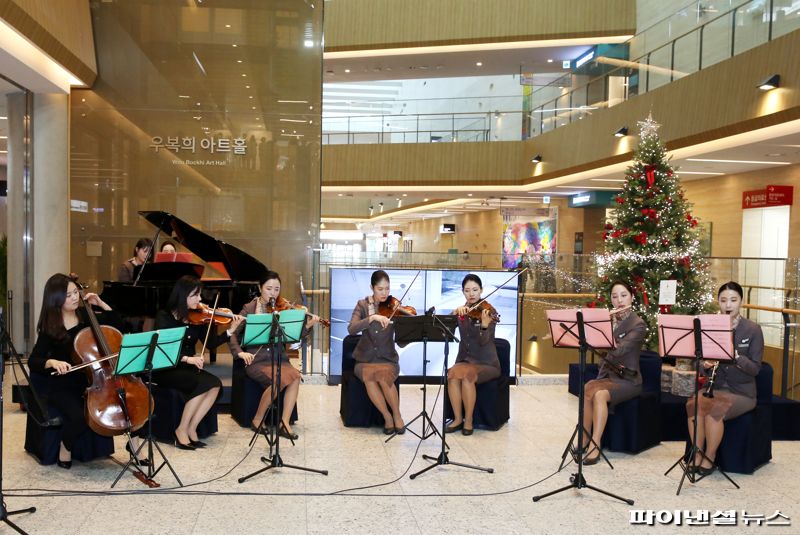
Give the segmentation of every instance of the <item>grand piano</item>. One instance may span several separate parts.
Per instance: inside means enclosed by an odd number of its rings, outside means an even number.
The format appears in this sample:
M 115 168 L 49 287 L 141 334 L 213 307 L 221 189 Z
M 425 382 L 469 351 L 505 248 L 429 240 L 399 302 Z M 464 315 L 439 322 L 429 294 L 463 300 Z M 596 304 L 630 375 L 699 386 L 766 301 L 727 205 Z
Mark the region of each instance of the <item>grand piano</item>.
M 157 228 L 154 244 L 158 243 L 158 235 L 164 234 L 193 253 L 222 276 L 204 279 L 205 265 L 188 262 L 149 262 L 133 274 L 139 278 L 133 282 L 104 281 L 101 298 L 121 314 L 128 316 L 155 316 L 158 310 L 164 308 L 175 282 L 184 275 L 198 276 L 203 282 L 203 302 L 213 305 L 215 293 L 219 292 L 218 306 L 230 309 L 237 314 L 244 304 L 258 294 L 258 280 L 268 269 L 264 264 L 245 252 L 232 245 L 208 235 L 168 212 L 158 211 L 139 211 L 140 215 Z M 150 255 L 155 258 L 155 251 Z

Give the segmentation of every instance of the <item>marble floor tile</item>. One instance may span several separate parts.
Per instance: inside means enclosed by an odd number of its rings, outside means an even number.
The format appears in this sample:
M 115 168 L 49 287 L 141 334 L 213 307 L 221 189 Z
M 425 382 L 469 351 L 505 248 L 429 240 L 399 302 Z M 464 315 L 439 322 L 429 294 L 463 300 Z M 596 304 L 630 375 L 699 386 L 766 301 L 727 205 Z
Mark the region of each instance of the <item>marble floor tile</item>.
M 566 392 L 566 385 L 536 383 L 511 388 L 511 421 L 496 432 L 478 430 L 470 437 L 446 434 L 450 462 L 493 468 L 493 474 L 451 464 L 438 465 L 413 480 L 407 476 L 432 464 L 422 454 L 436 458 L 442 449 L 438 435 L 421 441 L 410 432 L 387 441 L 381 429 L 344 428 L 338 416 L 339 388 L 315 384 L 302 385 L 298 406 L 300 419 L 293 428 L 301 436 L 294 445 L 282 439 L 280 453 L 283 463 L 328 470 L 328 476 L 283 467 L 270 469 L 240 484 L 238 479 L 262 468 L 270 450 L 262 437 L 250 448 L 252 433 L 225 414 L 219 414 L 219 432 L 207 440 L 209 447 L 189 453 L 161 443 L 162 450 L 186 487 L 180 489 L 166 467 L 156 478 L 163 486 L 157 491 L 146 489 L 137 479 L 126 474 L 111 493 L 109 486 L 121 468 L 110 459 L 74 464 L 70 471 L 42 465 L 24 451 L 25 414 L 6 401 L 3 458 L 3 485 L 9 510 L 36 505 L 37 512 L 12 518 L 29 533 L 57 534 L 162 533 L 176 534 L 279 533 L 427 534 L 516 533 L 574 534 L 640 532 L 644 529 L 673 533 L 686 528 L 695 533 L 709 533 L 719 527 L 658 526 L 647 528 L 630 524 L 631 510 L 741 510 L 769 515 L 778 509 L 800 526 L 800 466 L 796 463 L 800 442 L 773 442 L 773 461 L 752 475 L 730 474 L 741 488 L 737 489 L 718 473 L 696 484 L 687 483 L 678 497 L 679 470 L 663 475 L 683 451 L 682 443 L 667 442 L 635 455 L 606 452 L 613 469 L 604 463 L 584 468 L 587 484 L 635 501 L 634 507 L 588 488 L 567 490 L 534 503 L 531 498 L 568 485 L 576 467 L 571 462 L 559 473 L 558 466 L 577 419 L 577 399 Z M 406 385 L 401 388 L 401 409 L 407 422 L 421 411 L 422 394 L 418 386 Z M 441 428 L 441 401 L 434 386 L 428 390 L 428 409 L 437 428 Z M 28 489 L 100 492 L 98 496 L 55 496 L 52 492 Z M 122 439 L 116 438 L 117 460 L 125 460 Z M 769 533 L 793 533 L 799 528 L 770 527 Z

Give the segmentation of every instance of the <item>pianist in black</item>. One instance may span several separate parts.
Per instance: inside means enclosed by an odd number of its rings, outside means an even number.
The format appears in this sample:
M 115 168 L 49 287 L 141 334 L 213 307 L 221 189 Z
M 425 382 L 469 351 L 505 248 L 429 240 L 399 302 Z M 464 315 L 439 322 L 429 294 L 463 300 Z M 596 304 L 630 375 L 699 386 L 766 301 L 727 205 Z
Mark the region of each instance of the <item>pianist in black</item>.
M 177 252 L 177 245 L 173 241 L 167 240 L 162 243 L 160 248 L 160 252 L 173 254 Z
M 135 271 L 136 267 L 143 265 L 147 259 L 152 247 L 152 240 L 149 238 L 140 238 L 137 242 L 134 248 L 132 258 L 128 259 L 120 266 L 117 279 L 121 282 L 133 282 L 135 278 Z
M 198 342 L 202 343 L 209 328 L 216 329 L 213 325 L 194 325 L 189 323 L 189 311 L 198 308 L 201 300 L 200 293 L 202 285 L 199 279 L 189 276 L 184 276 L 176 282 L 168 300 L 166 309 L 158 312 L 155 323 L 156 330 L 186 326 L 187 330 L 182 344 L 180 360 L 176 367 L 153 372 L 153 381 L 160 385 L 178 390 L 186 401 L 180 422 L 175 431 L 175 446 L 181 449 L 192 450 L 207 445 L 200 441 L 197 432 L 197 427 L 216 401 L 221 391 L 221 382 L 219 378 L 204 369 L 204 356 L 197 353 L 196 347 Z M 243 320 L 242 316 L 234 316 L 226 334 L 216 338 L 220 342 L 224 342 Z

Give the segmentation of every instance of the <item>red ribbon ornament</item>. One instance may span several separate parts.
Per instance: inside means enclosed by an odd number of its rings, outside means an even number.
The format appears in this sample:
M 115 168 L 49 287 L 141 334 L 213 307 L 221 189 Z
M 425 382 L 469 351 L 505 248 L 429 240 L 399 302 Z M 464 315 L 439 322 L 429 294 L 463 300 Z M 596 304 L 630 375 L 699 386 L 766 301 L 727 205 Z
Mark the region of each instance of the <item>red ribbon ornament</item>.
M 645 173 L 647 184 L 648 189 L 652 187 L 655 181 L 655 174 L 656 166 L 650 165 L 645 166 Z

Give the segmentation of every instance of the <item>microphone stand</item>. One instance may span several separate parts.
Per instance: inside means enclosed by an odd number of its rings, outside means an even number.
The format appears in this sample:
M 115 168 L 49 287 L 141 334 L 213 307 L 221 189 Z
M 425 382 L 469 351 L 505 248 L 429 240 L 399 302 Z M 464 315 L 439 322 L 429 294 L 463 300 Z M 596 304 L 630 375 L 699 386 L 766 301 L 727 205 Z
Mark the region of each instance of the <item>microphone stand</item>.
M 441 450 L 438 456 L 434 457 L 427 455 L 423 455 L 423 459 L 435 461 L 435 463 L 415 473 L 410 475 L 410 479 L 414 479 L 418 476 L 436 467 L 449 464 L 466 468 L 493 473 L 495 469 L 451 461 L 447 452 L 447 447 L 445 437 L 446 418 L 444 409 L 442 411 L 442 419 Z M 449 344 L 451 340 L 459 342 L 459 340 L 450 329 L 435 313 L 435 309 L 433 307 L 426 315 L 430 315 L 433 325 L 439 328 L 445 337 L 444 356 L 444 363 L 442 375 L 443 392 L 446 400 L 448 394 L 448 383 L 447 379 L 449 348 Z
M 272 420 L 274 424 L 275 435 L 272 443 L 267 439 L 270 449 L 270 457 L 262 456 L 261 461 L 267 465 L 237 480 L 240 484 L 255 476 L 273 468 L 289 468 L 302 471 L 317 473 L 323 475 L 328 475 L 328 471 L 284 463 L 280 455 L 280 438 L 281 428 L 285 428 L 282 419 L 281 382 L 281 362 L 275 360 L 282 358 L 277 349 L 285 346 L 285 333 L 279 321 L 279 313 L 274 310 L 275 300 L 271 299 L 270 303 L 273 309 L 272 324 L 269 341 L 272 351 L 273 381 L 271 397 Z M 266 412 L 259 426 L 259 430 L 263 427 L 267 414 Z

